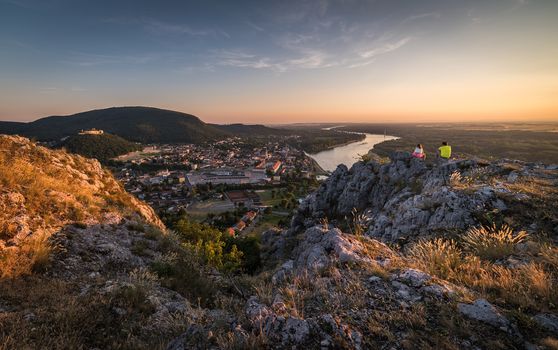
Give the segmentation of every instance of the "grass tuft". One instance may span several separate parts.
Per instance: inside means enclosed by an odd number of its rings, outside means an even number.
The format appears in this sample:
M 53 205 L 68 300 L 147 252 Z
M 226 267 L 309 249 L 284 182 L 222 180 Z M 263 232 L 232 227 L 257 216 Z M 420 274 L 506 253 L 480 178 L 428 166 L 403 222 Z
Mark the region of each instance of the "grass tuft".
M 514 235 L 513 231 L 509 226 L 505 225 L 498 229 L 495 225 L 488 227 L 482 226 L 478 228 L 469 229 L 463 237 L 463 244 L 466 249 L 483 259 L 492 261 L 506 257 L 514 253 L 517 244 L 522 243 L 528 236 L 527 232 L 522 231 Z

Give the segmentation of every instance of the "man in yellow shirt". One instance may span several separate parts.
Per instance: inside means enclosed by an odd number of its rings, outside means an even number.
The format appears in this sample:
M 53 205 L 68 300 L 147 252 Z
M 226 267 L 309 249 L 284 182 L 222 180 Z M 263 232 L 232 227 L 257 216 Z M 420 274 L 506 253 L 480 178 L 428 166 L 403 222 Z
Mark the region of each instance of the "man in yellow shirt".
M 440 158 L 445 160 L 449 160 L 451 156 L 451 147 L 446 141 L 442 142 L 442 146 L 438 148 L 438 154 Z

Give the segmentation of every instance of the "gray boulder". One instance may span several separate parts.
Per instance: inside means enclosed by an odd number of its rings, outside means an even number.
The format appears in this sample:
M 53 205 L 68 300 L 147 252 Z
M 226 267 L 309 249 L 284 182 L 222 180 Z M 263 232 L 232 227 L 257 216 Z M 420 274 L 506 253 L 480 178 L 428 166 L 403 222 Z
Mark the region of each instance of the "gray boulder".
M 510 324 L 509 320 L 502 315 L 500 313 L 494 306 L 484 299 L 477 299 L 473 304 L 469 304 L 461 303 L 458 304 L 458 309 L 461 313 L 470 318 L 476 320 L 489 324 L 502 330 L 507 331 L 510 329 Z

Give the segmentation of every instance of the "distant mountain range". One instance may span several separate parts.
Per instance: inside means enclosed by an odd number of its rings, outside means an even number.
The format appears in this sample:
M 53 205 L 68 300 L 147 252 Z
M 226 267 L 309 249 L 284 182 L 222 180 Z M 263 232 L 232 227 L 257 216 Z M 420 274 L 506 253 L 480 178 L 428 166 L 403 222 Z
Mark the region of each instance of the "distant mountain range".
M 220 125 L 205 123 L 196 116 L 175 111 L 148 107 L 115 107 L 111 108 L 88 111 L 67 116 L 52 116 L 39 119 L 30 123 L 14 122 L 0 122 L 0 134 L 17 134 L 43 141 L 58 140 L 64 137 L 75 135 L 81 130 L 96 128 L 132 141 L 146 143 L 197 143 L 221 139 L 228 136 L 264 135 L 284 135 L 292 133 L 292 131 L 271 128 L 261 125 L 246 125 L 242 124 Z

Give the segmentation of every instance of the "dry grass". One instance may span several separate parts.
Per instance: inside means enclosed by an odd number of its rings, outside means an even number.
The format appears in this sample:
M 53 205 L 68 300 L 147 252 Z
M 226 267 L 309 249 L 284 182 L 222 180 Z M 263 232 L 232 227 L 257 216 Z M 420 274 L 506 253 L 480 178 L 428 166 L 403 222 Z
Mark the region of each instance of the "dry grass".
M 102 295 L 97 293 L 80 295 L 76 286 L 66 281 L 30 277 L 26 279 L 0 281 L 0 299 L 4 300 L 15 307 L 12 311 L 0 313 L 0 349 L 82 349 L 89 348 L 112 349 L 164 349 L 169 340 L 180 333 L 164 334 L 144 331 L 144 327 L 148 325 L 149 309 L 144 306 L 141 292 L 133 292 L 134 299 L 129 299 L 127 293 Z M 134 311 L 123 315 L 116 314 L 113 308 L 124 306 Z M 139 303 L 145 313 L 134 310 L 134 301 Z
M 542 345 L 546 346 L 544 347 L 551 350 L 558 350 L 558 339 L 557 339 L 553 337 L 548 337 L 542 340 Z
M 357 209 L 353 208 L 351 211 L 351 217 L 344 217 L 350 230 L 354 235 L 358 236 L 362 236 L 370 224 L 371 219 L 370 217 L 370 213 L 367 212 L 363 213 L 359 213 Z
M 256 283 L 253 287 L 255 293 L 258 297 L 259 301 L 265 304 L 270 305 L 272 304 L 274 295 L 275 289 L 272 283 L 263 280 Z
M 0 278 L 11 278 L 29 274 L 45 265 L 48 261 L 48 256 L 51 250 L 48 241 L 49 236 L 66 225 L 101 220 L 104 213 L 115 212 L 123 216 L 137 215 L 133 200 L 107 171 L 101 169 L 97 162 L 78 156 L 70 155 L 63 151 L 53 151 L 22 140 L 14 141 L 11 137 L 0 136 L 0 191 L 0 244 L 17 236 L 30 235 L 23 240 L 20 236 L 16 246 L 0 250 Z
M 558 248 L 553 246 L 549 244 L 543 244 L 540 250 L 540 254 L 543 260 L 543 262 L 558 271 Z
M 232 332 L 227 332 L 223 334 L 217 334 L 215 338 L 219 349 L 228 350 L 250 350 L 265 349 L 270 347 L 270 341 L 267 337 L 263 331 L 255 333 L 250 333 L 244 338 L 239 337 Z
M 460 188 L 462 185 L 463 178 L 460 172 L 456 170 L 450 175 L 449 180 L 450 186 L 454 188 Z
M 20 245 L 7 248 L 0 250 L 0 279 L 9 278 L 15 278 L 24 275 L 28 275 L 35 271 L 41 270 L 47 266 L 49 261 L 49 257 L 52 250 L 52 246 L 48 241 L 48 235 L 42 231 L 22 241 Z
M 418 268 L 422 269 L 432 274 L 444 279 L 451 277 L 460 266 L 463 264 L 461 251 L 453 240 L 446 240 L 439 238 L 432 240 L 422 240 L 413 245 L 408 254 L 408 256 Z
M 528 237 L 527 233 L 522 231 L 514 235 L 512 228 L 504 224 L 501 228 L 497 228 L 496 225 L 493 225 L 489 227 L 480 226 L 482 227 L 469 229 L 462 238 L 464 247 L 475 255 L 483 259 L 492 260 L 500 259 L 508 256 L 514 253 L 517 244 L 521 243 Z
M 477 291 L 492 301 L 502 305 L 527 310 L 547 311 L 555 309 L 558 304 L 558 293 L 556 289 L 557 279 L 556 270 L 548 265 L 533 261 L 528 262 L 517 267 L 511 267 L 495 264 L 467 251 L 463 251 L 452 241 L 438 238 L 431 241 L 420 241 L 411 248 L 408 254 L 409 263 L 438 277 Z

